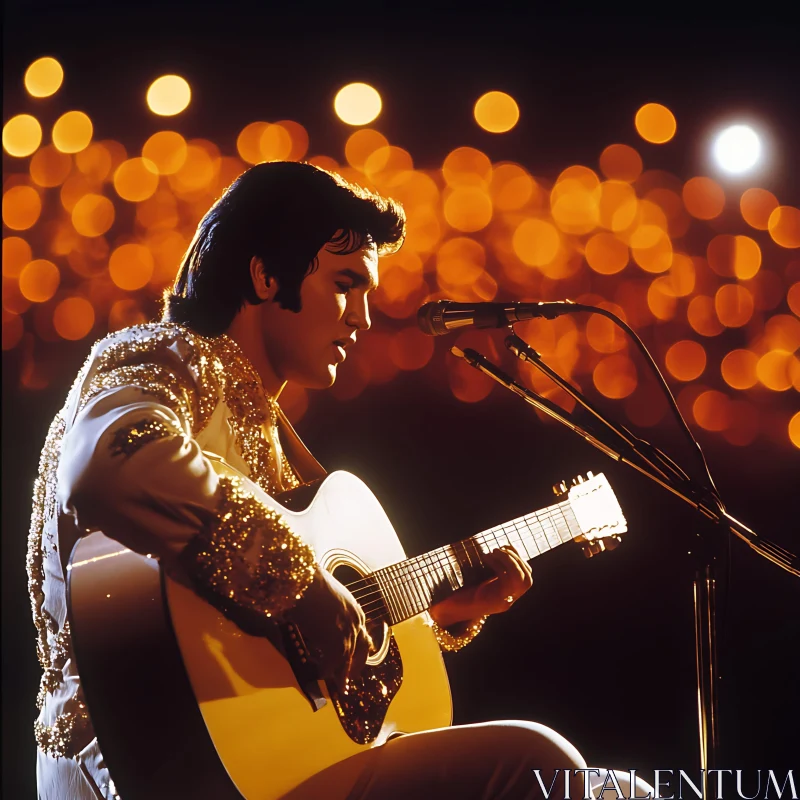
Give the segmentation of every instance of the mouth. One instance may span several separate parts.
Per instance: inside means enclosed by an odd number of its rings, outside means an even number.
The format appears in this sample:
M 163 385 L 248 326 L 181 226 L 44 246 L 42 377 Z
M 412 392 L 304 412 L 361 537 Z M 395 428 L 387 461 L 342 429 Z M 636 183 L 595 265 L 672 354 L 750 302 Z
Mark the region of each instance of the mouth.
M 336 340 L 331 344 L 335 349 L 337 354 L 336 357 L 337 363 L 343 362 L 346 358 L 346 348 L 353 344 L 353 339 L 349 338 L 344 338 L 342 339 Z

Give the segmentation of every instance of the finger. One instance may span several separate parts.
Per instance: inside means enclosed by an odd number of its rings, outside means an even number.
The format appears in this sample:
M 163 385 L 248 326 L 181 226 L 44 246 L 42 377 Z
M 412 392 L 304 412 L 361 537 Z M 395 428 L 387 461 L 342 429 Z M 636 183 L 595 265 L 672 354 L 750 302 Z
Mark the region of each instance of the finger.
M 352 680 L 359 677 L 365 665 L 372 644 L 371 639 L 366 629 L 362 628 L 359 634 L 354 651 L 353 657 L 349 665 L 348 674 L 348 678 Z

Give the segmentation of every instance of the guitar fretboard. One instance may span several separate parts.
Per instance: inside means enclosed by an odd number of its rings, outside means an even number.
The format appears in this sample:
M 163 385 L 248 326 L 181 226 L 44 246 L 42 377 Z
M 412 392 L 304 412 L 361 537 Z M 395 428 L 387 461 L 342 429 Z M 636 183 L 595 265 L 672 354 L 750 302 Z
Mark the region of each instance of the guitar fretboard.
M 368 619 L 383 619 L 392 625 L 421 613 L 448 593 L 463 587 L 470 572 L 484 566 L 483 556 L 492 550 L 510 544 L 529 561 L 563 543 L 570 541 L 582 532 L 568 500 L 481 532 L 469 538 L 374 571 L 365 581 L 359 581 L 359 590 L 352 592 L 364 609 Z

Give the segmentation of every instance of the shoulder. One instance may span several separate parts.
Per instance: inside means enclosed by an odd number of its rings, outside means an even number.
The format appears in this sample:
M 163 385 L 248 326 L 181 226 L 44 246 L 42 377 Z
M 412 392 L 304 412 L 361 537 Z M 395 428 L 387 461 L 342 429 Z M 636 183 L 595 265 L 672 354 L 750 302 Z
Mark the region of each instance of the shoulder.
M 112 333 L 95 343 L 88 360 L 88 370 L 83 383 L 81 405 L 103 390 L 128 385 L 137 386 L 159 397 L 167 393 L 176 398 L 180 398 L 185 411 L 191 410 L 194 423 L 200 427 L 206 422 L 220 398 L 222 381 L 226 370 L 227 340 L 204 337 L 184 326 L 173 323 L 157 322 L 133 326 Z

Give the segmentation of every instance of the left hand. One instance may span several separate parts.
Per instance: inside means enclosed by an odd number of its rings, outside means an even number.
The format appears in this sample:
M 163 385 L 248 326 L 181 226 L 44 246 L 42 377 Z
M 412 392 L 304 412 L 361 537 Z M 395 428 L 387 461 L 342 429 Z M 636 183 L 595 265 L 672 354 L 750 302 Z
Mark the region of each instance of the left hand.
M 506 611 L 532 586 L 532 574 L 529 566 L 512 545 L 506 545 L 483 556 L 483 563 L 494 572 L 494 576 L 476 586 L 462 588 L 430 608 L 430 614 L 440 627 L 448 627 L 456 623 L 475 620 L 481 617 Z

